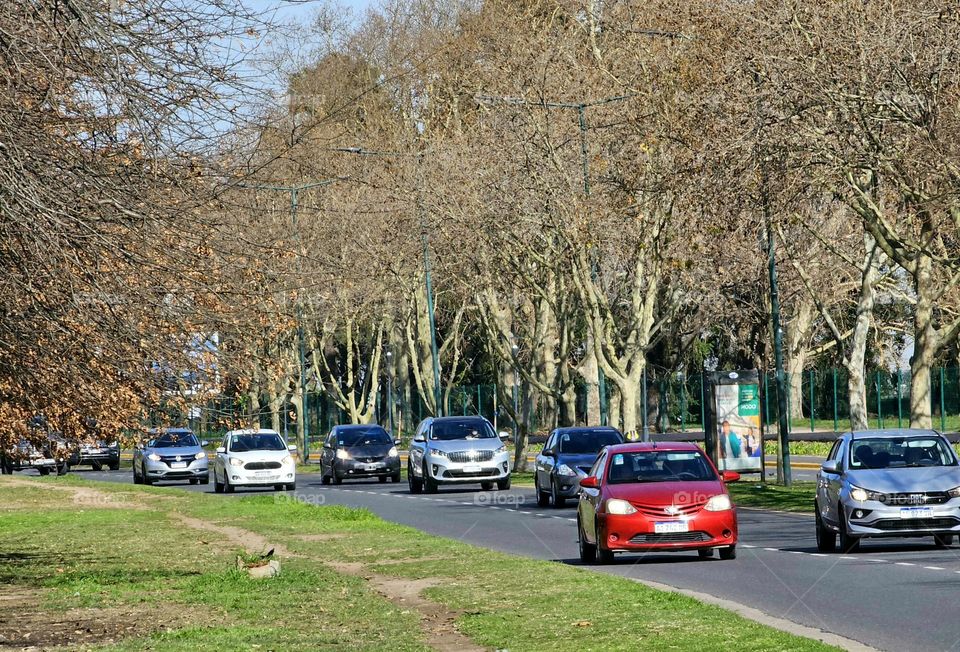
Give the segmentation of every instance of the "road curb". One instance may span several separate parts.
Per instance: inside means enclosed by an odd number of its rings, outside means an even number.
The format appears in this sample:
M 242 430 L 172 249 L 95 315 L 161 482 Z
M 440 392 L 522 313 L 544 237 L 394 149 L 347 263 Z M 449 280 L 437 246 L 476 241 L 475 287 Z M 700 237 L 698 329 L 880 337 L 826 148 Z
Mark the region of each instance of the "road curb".
M 852 652 L 880 652 L 879 650 L 858 641 L 822 630 L 770 615 L 759 610 L 727 599 L 696 591 L 676 587 L 658 582 L 635 578 L 626 578 L 657 590 L 681 594 L 699 601 L 726 609 L 748 620 L 794 635 L 822 642 Z

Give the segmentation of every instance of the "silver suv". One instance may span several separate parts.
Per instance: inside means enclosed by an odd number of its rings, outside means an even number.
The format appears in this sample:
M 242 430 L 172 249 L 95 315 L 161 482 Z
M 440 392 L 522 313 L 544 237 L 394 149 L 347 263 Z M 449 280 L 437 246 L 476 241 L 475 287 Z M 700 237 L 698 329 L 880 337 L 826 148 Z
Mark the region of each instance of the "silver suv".
M 432 417 L 424 420 L 418 428 L 409 450 L 407 474 L 410 493 L 435 493 L 441 483 L 480 483 L 484 490 L 492 490 L 494 482 L 500 490 L 509 489 L 511 482 L 509 454 L 503 440 L 508 438 L 507 433 L 496 433 L 489 421 L 481 417 Z

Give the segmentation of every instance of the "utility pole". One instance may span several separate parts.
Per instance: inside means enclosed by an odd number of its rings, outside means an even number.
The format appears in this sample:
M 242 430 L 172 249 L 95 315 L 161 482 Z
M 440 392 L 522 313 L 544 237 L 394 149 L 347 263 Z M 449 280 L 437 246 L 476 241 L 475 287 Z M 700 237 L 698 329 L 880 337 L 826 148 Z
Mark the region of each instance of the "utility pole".
M 576 110 L 580 135 L 581 169 L 584 197 L 590 197 L 588 138 L 587 140 L 588 127 L 586 116 L 586 109 L 593 107 L 612 103 L 629 99 L 632 95 L 615 96 L 592 101 L 578 102 L 530 102 L 521 98 L 478 95 L 474 98 L 481 102 L 540 107 L 546 109 L 555 109 Z M 598 362 L 598 384 L 600 419 L 600 425 L 608 425 L 606 405 L 606 389 L 605 374 Z M 595 260 L 591 270 L 592 278 L 596 280 L 596 267 Z

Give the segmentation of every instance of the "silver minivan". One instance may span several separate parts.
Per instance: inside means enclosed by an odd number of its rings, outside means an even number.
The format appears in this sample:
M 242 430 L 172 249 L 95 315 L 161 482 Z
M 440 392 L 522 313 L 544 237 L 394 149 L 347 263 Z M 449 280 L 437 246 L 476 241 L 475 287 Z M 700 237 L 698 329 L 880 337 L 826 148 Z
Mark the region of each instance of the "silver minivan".
M 842 553 L 858 549 L 861 539 L 868 537 L 932 537 L 939 547 L 951 545 L 955 534 L 960 534 L 960 463 L 949 442 L 937 431 L 898 429 L 846 433 L 835 442 L 818 475 L 815 505 L 817 546 L 822 553 L 836 551 L 838 535 Z
M 489 421 L 482 417 L 430 417 L 421 422 L 410 446 L 407 465 L 408 486 L 411 493 L 435 493 L 440 484 L 480 483 L 484 490 L 492 489 L 495 483 L 498 489 L 505 490 L 510 488 L 511 474 L 509 453 L 503 441 L 508 438 L 507 433 L 496 433 Z

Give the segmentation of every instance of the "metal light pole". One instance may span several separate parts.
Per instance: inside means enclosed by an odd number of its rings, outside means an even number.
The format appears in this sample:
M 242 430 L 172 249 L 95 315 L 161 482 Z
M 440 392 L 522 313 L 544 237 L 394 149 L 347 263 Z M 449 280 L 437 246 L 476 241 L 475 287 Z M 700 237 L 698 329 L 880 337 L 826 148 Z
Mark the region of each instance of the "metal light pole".
M 393 377 L 393 371 L 392 360 L 393 356 L 392 351 L 388 350 L 385 355 L 387 362 L 388 403 L 389 419 L 390 434 L 396 437 L 394 430 L 394 401 L 392 381 Z
M 792 486 L 792 473 L 790 463 L 789 438 L 789 426 L 787 412 L 787 402 L 786 387 L 783 364 L 783 331 L 781 325 L 779 295 L 775 251 L 775 237 L 769 213 L 769 205 L 765 200 L 764 205 L 765 218 L 767 222 L 768 248 L 768 263 L 770 283 L 771 319 L 774 337 L 774 349 L 778 403 L 778 415 L 779 445 L 782 464 L 782 475 L 780 479 L 785 486 Z
M 581 167 L 584 196 L 590 197 L 588 141 L 587 136 L 588 128 L 585 109 L 628 99 L 633 95 L 616 96 L 593 101 L 572 103 L 554 102 L 530 102 L 521 98 L 478 95 L 474 98 L 481 102 L 492 103 L 502 103 L 514 105 L 525 105 L 539 107 L 546 109 L 572 109 L 577 111 L 580 135 Z M 606 402 L 606 390 L 605 375 L 598 363 L 598 384 L 600 419 L 600 425 L 608 425 Z M 596 270 L 595 265 L 591 270 L 591 275 L 595 278 Z
M 299 357 L 299 381 L 301 392 L 301 406 L 303 414 L 297 415 L 303 421 L 304 436 L 302 458 L 306 462 L 309 454 L 309 420 L 307 416 L 307 390 L 305 340 L 303 325 L 303 312 L 302 301 L 298 292 L 297 311 L 297 322 Z M 346 177 L 335 177 L 293 186 L 263 185 L 243 185 L 237 186 L 244 189 L 290 192 L 290 208 L 291 224 L 299 242 L 303 243 L 299 233 L 298 222 L 299 192 L 325 186 L 339 181 L 346 180 Z M 302 270 L 302 255 L 298 252 L 298 265 Z M 286 420 L 285 422 L 285 439 L 286 435 Z
M 511 348 L 514 362 L 513 405 L 514 427 L 514 438 L 516 439 L 519 429 L 518 417 L 519 415 L 518 403 L 519 395 L 519 372 L 517 366 L 517 355 L 520 348 L 514 343 Z
M 423 253 L 425 288 L 428 306 L 428 315 L 431 338 L 431 354 L 433 370 L 435 411 L 437 416 L 443 416 L 442 396 L 440 382 L 439 356 L 437 343 L 429 245 L 429 241 L 422 201 L 422 188 L 418 187 L 417 192 L 417 208 L 419 215 Z M 418 170 L 423 158 L 423 152 L 413 153 L 369 150 L 355 147 L 335 147 L 330 150 L 334 151 L 362 156 L 383 157 L 392 157 L 415 156 L 418 160 Z

